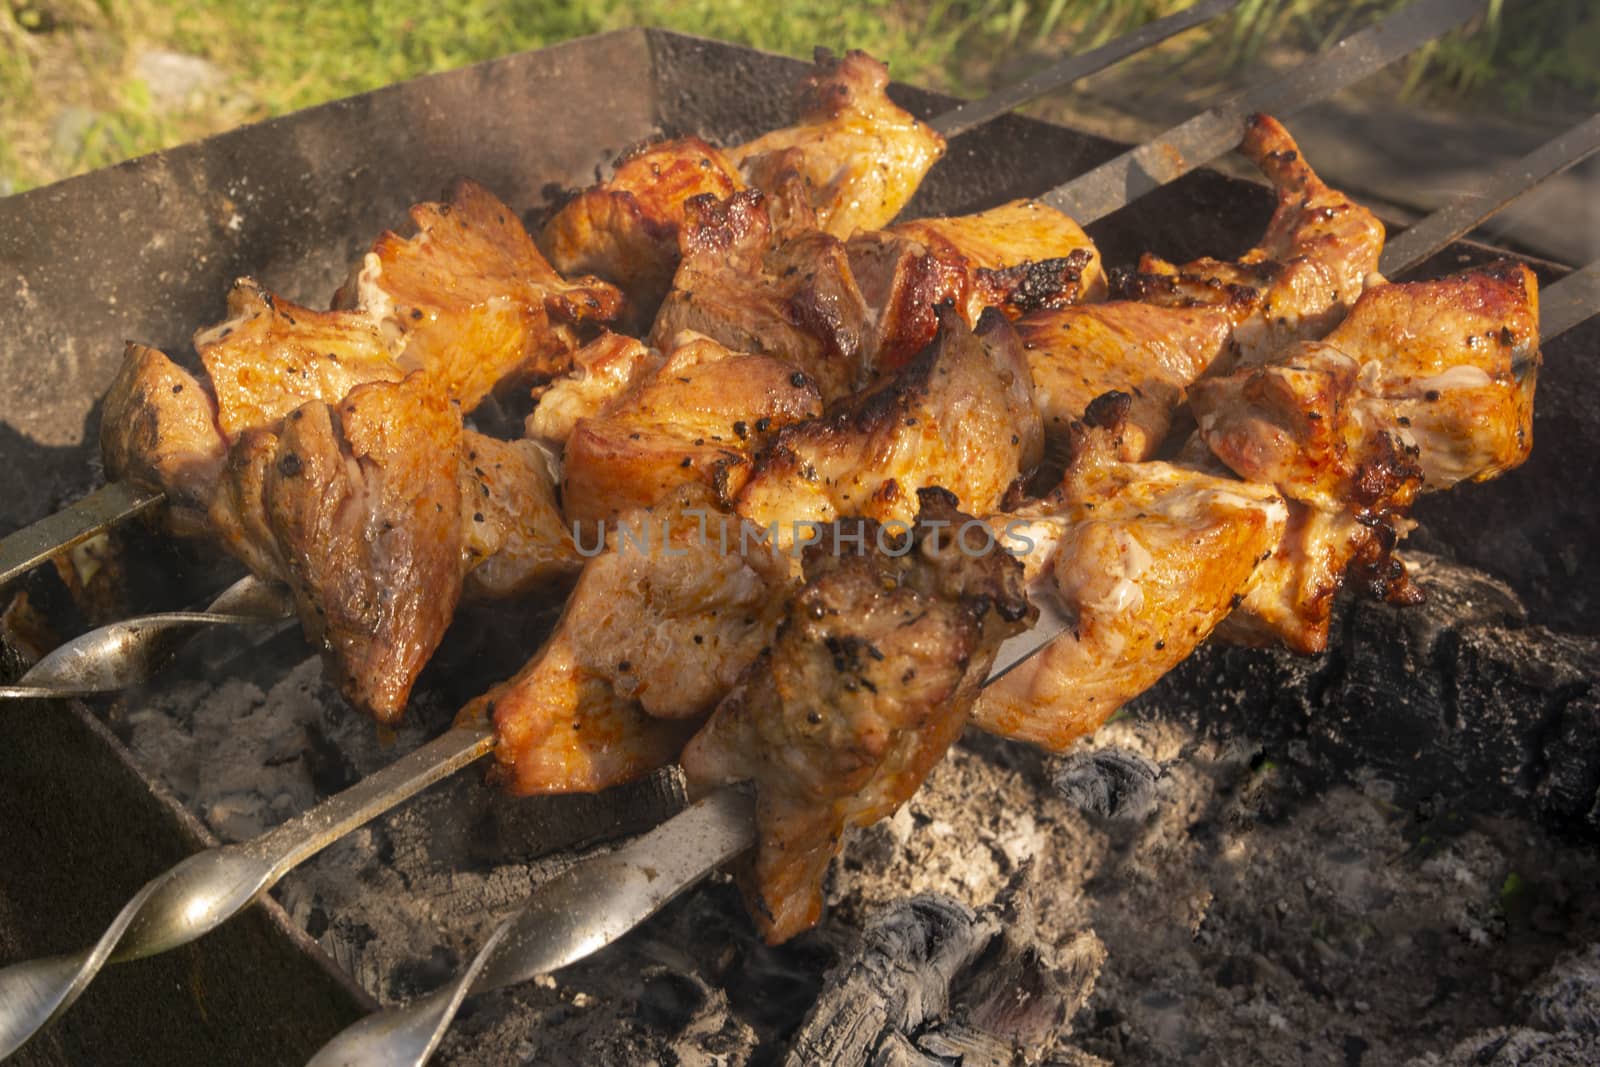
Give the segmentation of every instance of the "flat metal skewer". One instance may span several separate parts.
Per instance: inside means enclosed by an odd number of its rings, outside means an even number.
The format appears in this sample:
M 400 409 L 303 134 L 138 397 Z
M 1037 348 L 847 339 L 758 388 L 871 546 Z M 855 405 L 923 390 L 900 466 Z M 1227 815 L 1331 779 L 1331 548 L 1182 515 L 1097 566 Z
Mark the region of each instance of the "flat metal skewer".
M 1249 116 L 1263 110 L 1278 116 L 1290 115 L 1371 74 L 1486 9 L 1488 0 L 1415 0 L 1408 7 L 1351 36 L 1288 73 L 1251 86 L 1219 104 L 1039 198 L 1085 226 L 1240 145 Z
M 1411 226 L 1385 246 L 1378 271 L 1390 279 L 1416 267 L 1448 243 L 1464 235 L 1510 203 L 1600 149 L 1600 113 L 1563 132 L 1493 176 L 1479 188 L 1468 192 Z
M 93 491 L 67 507 L 0 539 L 0 587 L 33 567 L 107 529 L 152 508 L 165 499 L 164 494 L 141 489 L 125 483 L 114 482 Z
M 954 137 L 1036 98 L 1103 69 L 1117 61 L 1234 8 L 1240 0 L 1203 0 L 1190 8 L 1155 21 L 1110 43 L 1064 60 L 1014 86 L 1001 89 L 979 100 L 964 103 L 928 121 L 931 127 L 946 137 Z M 94 491 L 73 504 L 0 539 L 0 588 L 39 564 L 82 541 L 164 501 L 164 493 L 113 482 Z
M 1547 288 L 1540 296 L 1540 319 L 1541 341 L 1547 341 L 1585 322 L 1600 312 L 1600 260 L 1596 260 L 1573 272 Z
M 930 121 L 927 125 L 949 140 L 987 123 L 1033 100 L 1102 70 L 1116 62 L 1232 10 L 1241 0 L 1202 0 L 1188 8 L 1156 20 L 1103 45 L 1059 61 L 1015 85 L 999 90 L 980 100 L 961 104 Z

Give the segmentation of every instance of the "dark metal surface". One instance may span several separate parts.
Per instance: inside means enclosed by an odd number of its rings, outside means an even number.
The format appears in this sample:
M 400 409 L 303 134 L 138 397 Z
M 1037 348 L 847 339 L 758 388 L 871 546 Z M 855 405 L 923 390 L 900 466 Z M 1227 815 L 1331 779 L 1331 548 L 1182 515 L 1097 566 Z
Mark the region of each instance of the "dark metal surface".
M 1513 164 L 1497 172 L 1480 188 L 1471 190 L 1387 242 L 1379 264 L 1379 272 L 1394 279 L 1429 258 L 1437 248 L 1465 234 L 1511 202 L 1533 190 L 1549 178 L 1563 172 L 1600 149 L 1600 114 L 1595 115 L 1558 135 Z M 1545 337 L 1562 331 L 1545 329 Z
M 1541 336 L 1547 339 L 1554 338 L 1600 314 L 1600 260 L 1589 264 L 1567 276 L 1542 294 L 1540 309 Z
M 123 746 L 92 716 L 60 704 L 11 705 L 0 717 L 0 959 L 13 960 L 69 951 L 93 940 L 143 881 L 215 840 L 174 797 L 134 764 Z M 123 1063 L 278 1065 L 303 1059 L 306 1049 L 374 1007 L 370 998 L 330 963 L 311 939 L 270 900 L 259 903 L 211 939 L 172 954 L 119 967 L 87 990 L 68 1021 L 45 1031 L 10 1062 L 21 1065 Z
M 1044 94 L 1102 70 L 1123 59 L 1233 9 L 1240 0 L 1202 0 L 1189 8 L 1153 21 L 1108 43 L 1062 60 L 1017 84 L 980 100 L 962 104 L 935 119 L 929 126 L 950 140 L 999 117 Z
M 118 367 L 125 338 L 139 338 L 184 359 L 191 331 L 220 317 L 229 281 L 244 272 L 296 299 L 321 305 L 358 252 L 459 172 L 477 176 L 521 211 L 539 210 L 547 184 L 582 184 L 608 157 L 657 131 L 693 131 L 727 142 L 788 121 L 798 62 L 724 44 L 661 32 L 625 31 L 407 83 L 0 201 L 0 487 L 0 532 L 31 521 L 96 484 L 93 443 L 100 397 Z M 83 704 L 27 705 L 0 713 L 0 959 L 18 959 L 87 944 L 144 880 L 206 842 L 204 833 Z M 111 1063 L 121 1056 L 162 1064 L 282 1063 L 300 1060 L 355 1018 L 364 998 L 270 902 L 229 927 L 172 955 L 118 968 L 97 982 L 71 1014 L 24 1053 L 25 1063 Z M 1600 438 L 1593 351 L 1600 347 L 1600 320 L 1590 320 L 1546 347 L 1531 463 L 1506 477 L 1425 500 L 1419 537 L 1512 582 L 1541 622 L 1591 633 L 1600 627 L 1600 579 L 1586 563 L 1600 521 L 1597 459 L 1587 443 Z M 1041 192 L 1118 155 L 1123 146 L 1011 115 L 964 136 L 920 190 L 907 215 L 969 211 Z M 1252 244 L 1272 211 L 1273 195 L 1262 186 L 1196 170 L 1089 228 L 1109 264 L 1130 263 L 1146 249 L 1175 260 L 1237 254 Z M 1423 267 L 1433 274 L 1485 261 L 1494 251 L 1460 242 Z M 949 100 L 896 85 L 893 95 L 922 117 L 939 113 Z M 1566 272 L 1559 265 L 1535 264 L 1547 284 Z
M 1252 85 L 1231 99 L 1188 120 L 1147 143 L 1120 156 L 1041 198 L 1083 223 L 1100 219 L 1156 188 L 1225 153 L 1240 143 L 1249 114 L 1267 110 L 1279 117 L 1289 115 L 1378 70 L 1402 56 L 1456 28 L 1487 7 L 1486 0 L 1414 0 L 1408 7 L 1367 29 L 1343 39 L 1324 54 L 1292 69 L 1289 73 Z
M 100 532 L 149 509 L 162 501 L 163 495 L 122 484 L 114 483 L 95 490 L 68 506 L 6 537 L 0 544 L 0 587 L 61 551 L 76 545 Z

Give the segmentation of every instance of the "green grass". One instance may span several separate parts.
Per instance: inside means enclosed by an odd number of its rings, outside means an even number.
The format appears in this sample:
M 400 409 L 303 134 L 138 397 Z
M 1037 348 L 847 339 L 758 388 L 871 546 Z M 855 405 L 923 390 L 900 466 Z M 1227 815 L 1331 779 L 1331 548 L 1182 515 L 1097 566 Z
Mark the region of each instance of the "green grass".
M 0 0 L 0 191 L 37 185 L 235 125 L 417 76 L 591 33 L 635 25 L 656 25 L 808 56 L 815 45 L 864 48 L 889 62 L 896 77 L 972 95 L 1019 76 L 1060 53 L 1081 49 L 1185 5 L 1187 0 L 793 0 L 467 0 L 325 0 L 297 5 L 274 0 Z M 1529 108 L 1551 91 L 1600 100 L 1600 7 L 1583 0 L 1525 0 L 1506 12 L 1496 0 L 1490 16 L 1470 32 L 1440 41 L 1411 61 L 1404 89 L 1415 96 L 1468 98 L 1506 109 Z M 1269 48 L 1315 48 L 1401 0 L 1243 0 L 1234 14 L 1164 53 L 1190 78 L 1250 66 Z M 138 51 L 152 46 L 205 57 L 228 73 L 230 85 L 174 108 L 159 109 L 131 68 Z M 63 135 L 61 125 L 80 122 L 77 137 Z

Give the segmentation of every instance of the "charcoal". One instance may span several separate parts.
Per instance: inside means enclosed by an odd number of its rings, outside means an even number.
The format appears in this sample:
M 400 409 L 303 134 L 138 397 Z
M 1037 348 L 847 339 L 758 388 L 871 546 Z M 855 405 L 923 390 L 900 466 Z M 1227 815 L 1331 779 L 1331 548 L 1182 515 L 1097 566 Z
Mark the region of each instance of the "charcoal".
M 982 916 L 950 898 L 923 894 L 886 910 L 863 932 L 858 950 L 831 976 L 806 1024 L 791 1046 L 788 1067 L 827 1062 L 842 1067 L 875 1062 L 879 1047 L 894 1034 L 904 1035 L 945 1011 L 954 977 L 977 958 L 999 930 L 993 916 Z
M 1408 1067 L 1442 1067 L 1446 1064 L 1467 1063 L 1503 1067 L 1588 1067 L 1600 1061 L 1600 945 L 1591 945 L 1587 951 L 1562 958 L 1522 999 L 1527 1025 L 1496 1028 L 1476 1035 L 1456 1045 L 1446 1058 L 1431 1054 L 1414 1059 Z
M 1557 962 L 1544 979 L 1525 996 L 1530 1020 L 1535 1026 L 1552 1031 L 1568 1031 L 1600 1039 L 1600 945 L 1591 945 L 1586 952 L 1575 954 Z
M 1414 577 L 1429 599 L 1424 606 L 1402 607 L 1364 600 L 1347 601 L 1336 619 L 1329 652 L 1304 658 L 1280 650 L 1244 649 L 1208 644 L 1132 705 L 1133 713 L 1172 717 L 1209 736 L 1250 737 L 1272 761 L 1292 763 L 1307 782 L 1351 781 L 1357 768 L 1398 784 L 1402 802 L 1451 812 L 1535 817 L 1554 827 L 1594 832 L 1600 771 L 1600 735 L 1593 731 L 1600 639 L 1527 625 L 1520 603 L 1507 585 L 1476 570 L 1421 555 L 1414 560 Z
M 1162 772 L 1159 765 L 1135 753 L 1112 748 L 1071 752 L 1058 765 L 1053 776 L 1053 786 L 1070 804 L 1084 812 L 1111 818 L 1138 820 L 1147 815 L 1156 803 L 1156 786 Z
M 1077 935 L 1057 952 L 1039 935 L 1034 916 L 1032 866 L 1025 865 L 995 901 L 976 911 L 941 895 L 920 895 L 888 907 L 869 923 L 851 954 L 832 972 L 807 1021 L 789 1047 L 788 1067 L 817 1063 L 882 1067 L 935 1067 L 947 1064 L 988 1067 L 1035 1061 L 1068 1029 L 1068 1021 L 1089 997 L 1106 952 L 1091 932 Z

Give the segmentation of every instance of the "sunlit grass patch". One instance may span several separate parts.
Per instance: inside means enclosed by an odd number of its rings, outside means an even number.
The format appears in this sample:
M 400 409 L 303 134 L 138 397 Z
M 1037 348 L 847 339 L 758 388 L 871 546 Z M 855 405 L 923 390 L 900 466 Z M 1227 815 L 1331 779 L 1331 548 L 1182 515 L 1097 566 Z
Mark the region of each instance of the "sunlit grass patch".
M 897 78 L 969 95 L 1187 5 L 1188 0 L 776 0 L 462 0 L 322 0 L 306 4 L 270 0 L 0 0 L 0 192 L 30 187 L 236 125 L 415 77 L 595 32 L 651 24 L 804 56 L 816 45 L 863 48 L 888 61 Z M 1505 11 L 1497 0 L 1471 33 L 1453 35 L 1423 50 L 1408 66 L 1405 92 L 1436 96 L 1472 94 L 1502 108 L 1527 108 L 1550 87 L 1600 100 L 1600 6 L 1581 0 L 1526 0 Z M 1189 81 L 1254 64 L 1268 46 L 1313 48 L 1400 4 L 1400 0 L 1242 0 L 1238 10 L 1165 53 L 1184 62 L 1181 78 Z M 139 59 L 154 50 L 202 58 L 223 74 L 223 81 L 178 99 L 157 99 L 139 72 Z

